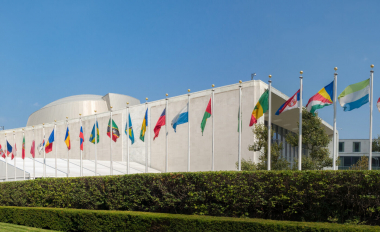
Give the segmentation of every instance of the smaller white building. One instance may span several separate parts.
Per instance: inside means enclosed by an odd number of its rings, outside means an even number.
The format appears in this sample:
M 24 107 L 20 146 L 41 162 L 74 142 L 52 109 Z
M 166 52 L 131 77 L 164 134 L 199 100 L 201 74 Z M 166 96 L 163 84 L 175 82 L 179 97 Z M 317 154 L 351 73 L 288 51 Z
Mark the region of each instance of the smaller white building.
M 344 170 L 348 169 L 353 165 L 358 162 L 359 158 L 363 156 L 369 156 L 369 147 L 370 143 L 369 139 L 339 139 L 339 144 L 338 149 L 340 163 L 339 166 L 339 170 Z M 372 170 L 376 170 L 380 169 L 380 152 L 372 152 Z

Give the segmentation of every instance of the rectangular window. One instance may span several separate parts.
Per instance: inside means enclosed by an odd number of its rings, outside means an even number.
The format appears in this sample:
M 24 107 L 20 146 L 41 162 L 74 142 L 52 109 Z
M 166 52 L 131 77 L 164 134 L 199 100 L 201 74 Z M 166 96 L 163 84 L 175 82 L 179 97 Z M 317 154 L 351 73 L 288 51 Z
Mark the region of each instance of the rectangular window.
M 359 142 L 353 142 L 353 152 L 360 152 L 361 148 L 361 143 Z
M 339 152 L 344 152 L 344 142 L 339 142 Z
M 352 165 L 352 162 L 351 157 L 344 157 L 344 166 L 348 167 Z

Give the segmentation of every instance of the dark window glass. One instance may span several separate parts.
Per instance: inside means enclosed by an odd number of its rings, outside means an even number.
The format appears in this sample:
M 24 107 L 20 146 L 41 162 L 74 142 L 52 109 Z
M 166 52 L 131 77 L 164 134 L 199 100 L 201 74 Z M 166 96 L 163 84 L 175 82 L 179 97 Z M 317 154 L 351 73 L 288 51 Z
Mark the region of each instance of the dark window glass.
M 344 166 L 351 166 L 352 165 L 351 158 L 352 157 L 341 157 L 344 158 Z
M 352 164 L 355 164 L 359 161 L 360 157 L 352 157 Z
M 360 147 L 361 143 L 359 142 L 353 142 L 353 152 L 360 152 Z
M 339 152 L 344 152 L 344 142 L 339 142 Z

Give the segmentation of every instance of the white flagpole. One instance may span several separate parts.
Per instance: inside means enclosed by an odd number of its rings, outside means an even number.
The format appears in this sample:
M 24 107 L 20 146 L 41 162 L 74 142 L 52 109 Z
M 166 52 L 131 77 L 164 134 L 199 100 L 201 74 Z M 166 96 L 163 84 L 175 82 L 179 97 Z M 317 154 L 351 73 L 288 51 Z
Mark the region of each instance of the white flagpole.
M 267 153 L 268 151 L 267 158 L 267 167 L 268 171 L 271 170 L 271 135 L 271 81 L 272 83 L 271 78 L 273 76 L 269 75 L 269 80 L 268 91 L 269 95 L 268 99 L 269 101 L 268 118 L 268 146 Z
M 95 176 L 99 175 L 98 174 L 97 169 L 97 117 L 96 112 L 97 112 L 95 109 L 94 113 L 95 111 L 95 119 L 94 130 L 94 134 L 95 150 Z
M 5 150 L 6 164 L 6 181 L 8 181 L 8 159 L 7 148 L 8 140 L 7 142 L 6 132 L 5 134 L 5 138 L 6 142 L 5 146 Z
M 17 172 L 16 165 L 16 153 L 17 155 L 16 151 L 17 147 L 16 147 L 15 132 L 16 131 L 13 131 L 13 135 L 15 147 L 13 150 L 14 160 L 14 181 L 18 180 L 17 179 L 17 177 L 16 170 Z
M 25 137 L 24 129 L 22 129 L 23 131 L 23 145 L 22 144 L 23 149 L 22 149 L 23 151 L 24 149 L 25 155 L 23 159 L 23 176 L 25 181 L 26 177 L 25 174 L 26 176 L 25 169 L 25 163 L 26 151 L 26 147 L 23 147 L 25 146 L 24 141 L 24 135 Z
M 33 127 L 33 136 L 34 146 L 34 150 L 33 165 L 33 175 L 34 179 L 36 179 L 35 170 L 35 158 L 36 152 L 35 154 L 36 149 L 35 148 L 36 144 L 35 140 L 35 136 L 34 125 Z
M 148 139 L 146 138 L 144 138 L 145 142 L 145 173 L 148 173 Z M 148 98 L 146 98 L 145 109 L 144 117 L 145 119 L 145 114 L 147 110 L 147 102 Z M 147 134 L 146 132 L 148 131 L 148 129 L 147 127 L 146 130 L 144 137 L 146 137 L 146 133 Z M 147 118 L 148 120 L 148 117 Z
M 110 126 L 109 124 L 110 128 L 110 175 L 113 175 L 113 168 L 112 153 L 112 140 L 113 132 L 112 117 L 112 106 L 110 106 Z
M 43 176 L 45 179 L 46 175 L 46 155 L 45 150 L 45 146 L 43 143 L 43 156 L 44 154 L 43 158 L 44 162 L 43 163 Z M 43 142 L 45 138 L 45 137 L 44 122 L 43 125 Z M 45 142 L 46 144 L 46 141 Z
M 55 176 L 57 179 L 57 149 L 55 149 Z M 54 120 L 55 122 L 54 127 L 54 131 L 56 135 L 56 120 Z
M 82 178 L 83 174 L 83 153 L 81 149 L 80 150 L 80 175 Z M 82 123 L 81 114 L 79 114 L 80 116 L 80 128 L 82 127 Z M 84 142 L 83 140 L 83 144 L 84 146 Z
M 303 84 L 302 86 L 303 76 L 302 78 L 303 71 L 300 71 L 301 76 L 299 77 L 300 79 L 300 91 L 299 114 L 299 133 L 298 150 L 298 170 L 302 170 L 302 134 L 302 98 Z
M 166 146 L 165 151 L 166 149 L 165 165 L 165 171 L 167 174 L 168 170 L 168 127 L 167 129 L 168 121 L 168 95 L 166 92 L 166 100 L 165 117 L 165 138 Z
M 214 86 L 216 85 L 212 84 L 212 91 L 211 108 L 212 125 L 212 171 L 214 171 Z
M 334 170 L 338 169 L 336 168 L 337 150 L 337 143 L 336 126 L 336 115 L 337 97 L 337 72 L 336 72 L 338 68 L 336 67 L 333 69 L 335 70 L 334 77 L 334 91 L 333 95 L 334 101 L 333 99 L 334 105 L 334 111 L 333 128 L 333 170 Z
M 69 171 L 70 173 L 69 166 L 69 154 L 70 150 L 68 148 L 67 153 L 67 177 L 69 177 Z M 69 126 L 69 124 L 68 117 L 66 117 L 67 121 L 66 120 L 67 124 L 67 129 Z
M 373 73 L 374 73 L 373 69 L 374 65 L 372 63 L 371 67 L 370 76 L 370 131 L 369 135 L 370 139 L 369 146 L 369 165 L 368 170 L 372 170 L 372 121 L 373 103 Z
M 242 103 L 242 84 L 241 86 L 242 81 L 240 79 L 239 84 L 239 110 L 238 115 L 239 113 L 238 120 L 238 130 L 239 128 L 238 135 L 238 171 L 241 171 L 241 140 L 242 130 L 241 125 L 242 115 L 241 111 Z
M 127 138 L 126 144 L 127 148 L 127 163 L 126 161 L 127 165 L 127 174 L 130 174 L 130 165 L 129 161 L 130 163 L 129 150 L 129 126 L 130 128 L 129 121 L 129 102 L 127 102 L 126 112 L 127 124 L 126 122 Z
M 190 159 L 191 161 L 190 156 L 190 89 L 188 89 L 188 161 L 187 159 L 188 164 L 187 171 L 190 172 Z

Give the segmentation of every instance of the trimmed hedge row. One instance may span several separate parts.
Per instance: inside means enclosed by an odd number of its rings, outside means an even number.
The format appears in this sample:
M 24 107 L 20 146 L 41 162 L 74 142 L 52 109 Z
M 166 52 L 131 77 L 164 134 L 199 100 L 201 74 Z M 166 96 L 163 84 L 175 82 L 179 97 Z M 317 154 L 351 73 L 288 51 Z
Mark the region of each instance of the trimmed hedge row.
M 89 210 L 67 209 L 14 207 L 0 207 L 0 221 L 3 222 L 17 224 L 26 226 L 64 231 L 154 231 L 190 231 L 275 231 L 373 231 L 379 231 L 380 227 L 376 226 L 367 226 L 345 225 L 326 223 L 281 221 L 258 219 L 235 218 L 171 214 L 118 211 Z
M 335 221 L 340 223 L 351 222 L 361 222 L 372 225 L 380 225 L 380 171 L 278 171 L 236 172 L 223 172 L 170 173 L 164 174 L 146 174 L 74 178 L 50 178 L 31 181 L 7 182 L 0 184 L 0 205 L 7 206 L 46 207 L 109 210 L 121 210 L 187 214 L 237 217 L 247 217 L 279 220 L 302 221 L 315 221 L 320 222 Z

